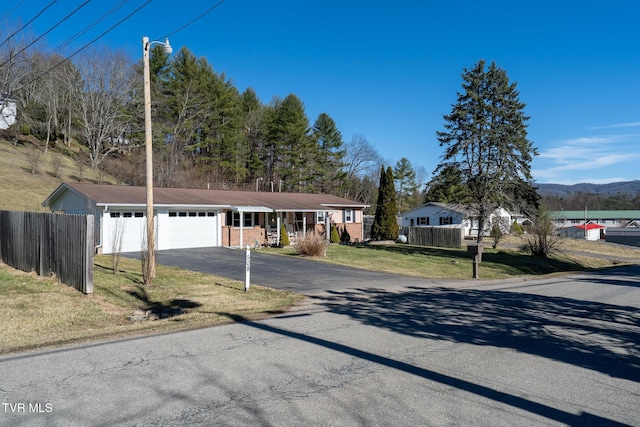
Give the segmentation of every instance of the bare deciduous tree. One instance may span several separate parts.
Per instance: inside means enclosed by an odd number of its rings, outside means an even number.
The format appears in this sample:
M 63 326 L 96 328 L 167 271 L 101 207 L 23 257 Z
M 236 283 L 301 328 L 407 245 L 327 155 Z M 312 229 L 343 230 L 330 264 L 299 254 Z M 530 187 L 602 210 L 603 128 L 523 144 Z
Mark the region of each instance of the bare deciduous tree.
M 96 169 L 103 160 L 122 145 L 124 132 L 128 127 L 129 116 L 124 112 L 124 108 L 130 101 L 131 85 L 133 81 L 133 67 L 128 57 L 122 53 L 103 48 L 99 51 L 94 51 L 86 54 L 77 60 L 77 68 L 82 78 L 82 85 L 71 88 L 72 102 L 72 108 L 78 120 L 81 131 L 81 142 L 87 146 L 92 168 Z

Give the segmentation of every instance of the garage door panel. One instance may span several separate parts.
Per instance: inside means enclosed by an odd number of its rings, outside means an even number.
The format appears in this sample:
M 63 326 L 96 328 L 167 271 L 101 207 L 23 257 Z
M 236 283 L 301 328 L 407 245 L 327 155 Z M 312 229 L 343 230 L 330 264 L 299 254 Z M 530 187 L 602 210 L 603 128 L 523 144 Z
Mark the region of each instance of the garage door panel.
M 138 252 L 142 250 L 143 243 L 146 239 L 146 217 L 109 217 L 108 234 L 105 239 L 105 253 L 122 252 Z
M 174 249 L 183 248 L 189 248 L 217 246 L 217 217 L 209 212 L 208 216 L 170 216 L 168 221 L 169 231 L 169 247 Z

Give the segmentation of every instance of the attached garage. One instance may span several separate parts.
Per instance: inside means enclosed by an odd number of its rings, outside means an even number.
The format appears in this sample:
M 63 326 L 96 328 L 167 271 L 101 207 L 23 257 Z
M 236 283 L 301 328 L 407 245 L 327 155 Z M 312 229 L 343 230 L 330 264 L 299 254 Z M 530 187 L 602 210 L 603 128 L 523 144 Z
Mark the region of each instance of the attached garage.
M 219 230 L 218 219 L 219 215 L 212 211 L 169 211 L 167 215 L 167 220 L 158 224 L 158 231 L 162 225 L 167 228 L 167 249 L 172 249 L 219 246 L 218 238 Z
M 103 215 L 102 224 L 102 250 L 104 253 L 141 251 L 146 234 L 146 216 L 144 212 L 138 211 L 124 210 L 126 211 L 113 211 L 107 212 Z

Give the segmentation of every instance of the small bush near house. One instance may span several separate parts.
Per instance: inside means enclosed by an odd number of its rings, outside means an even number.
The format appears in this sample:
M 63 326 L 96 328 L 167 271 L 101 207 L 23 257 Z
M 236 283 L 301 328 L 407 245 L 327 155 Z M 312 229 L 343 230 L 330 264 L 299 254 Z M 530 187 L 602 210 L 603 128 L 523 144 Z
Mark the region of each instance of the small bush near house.
M 496 249 L 500 241 L 504 235 L 504 234 L 501 227 L 499 222 L 495 221 L 492 225 L 490 236 L 493 240 L 492 249 Z
M 350 243 L 351 239 L 349 232 L 348 233 L 347 229 L 346 225 L 345 225 L 340 235 L 340 243 Z
M 295 244 L 295 249 L 299 255 L 308 256 L 317 256 L 315 257 L 325 256 L 328 245 L 326 238 L 318 234 L 312 233 L 308 233 Z
M 336 226 L 334 225 L 331 226 L 330 242 L 333 243 L 339 243 L 340 241 L 340 235 Z
M 510 232 L 514 234 L 520 235 L 524 233 L 524 227 L 520 224 L 515 221 L 512 223 Z
M 283 225 L 280 228 L 280 246 L 284 247 L 290 245 L 290 242 L 288 234 L 286 229 Z

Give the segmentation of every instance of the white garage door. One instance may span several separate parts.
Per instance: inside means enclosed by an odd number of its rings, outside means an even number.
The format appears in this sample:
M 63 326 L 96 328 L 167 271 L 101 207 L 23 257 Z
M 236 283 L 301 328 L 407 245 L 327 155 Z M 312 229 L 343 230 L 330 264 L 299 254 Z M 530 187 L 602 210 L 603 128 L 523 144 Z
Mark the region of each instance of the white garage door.
M 177 212 L 169 212 L 168 224 L 169 230 L 159 230 L 159 232 L 168 232 L 169 240 L 169 247 L 173 249 L 184 248 L 209 247 L 217 246 L 217 220 L 215 212 L 194 212 L 181 211 Z
M 108 222 L 105 232 L 103 250 L 104 253 L 123 252 L 140 252 L 146 239 L 146 215 L 142 212 L 130 212 L 111 212 L 107 218 Z

